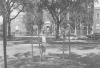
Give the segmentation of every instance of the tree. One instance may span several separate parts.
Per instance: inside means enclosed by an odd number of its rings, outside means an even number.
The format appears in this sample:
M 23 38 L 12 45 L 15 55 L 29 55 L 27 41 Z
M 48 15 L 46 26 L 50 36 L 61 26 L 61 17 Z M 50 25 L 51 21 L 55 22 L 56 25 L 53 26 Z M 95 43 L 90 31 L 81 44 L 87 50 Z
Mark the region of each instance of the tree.
M 15 3 L 14 0 L 0 0 L 0 11 L 3 17 L 3 43 L 4 57 L 4 64 L 5 68 L 7 68 L 7 60 L 6 53 L 7 39 L 7 25 L 10 17 L 9 13 L 10 14 L 8 11 L 12 12 L 12 9 L 15 9 L 13 7 Z M 13 18 L 11 19 L 14 19 L 17 15 Z M 9 10 L 10 7 L 11 10 Z M 13 2 L 14 2 L 14 3 L 13 4 Z
M 25 0 L 7 0 L 3 2 L 5 3 L 4 4 L 6 8 L 7 18 L 7 22 L 8 32 L 8 36 L 10 39 L 11 35 L 11 27 L 10 24 L 11 26 L 11 21 L 17 17 L 20 13 L 21 12 L 23 11 L 25 4 L 26 6 L 25 2 L 26 4 Z M 11 17 L 11 15 L 14 10 L 17 10 L 19 12 L 13 17 Z M 2 9 L 3 11 L 2 6 L 0 10 L 2 11 Z M 2 5 L 3 4 L 0 5 L 1 7 Z
M 65 17 L 66 19 L 66 15 L 70 10 L 71 12 L 71 10 L 76 11 L 77 10 L 77 13 L 80 12 L 80 15 L 84 10 L 85 12 L 84 7 L 84 6 L 86 2 L 86 0 L 40 0 L 41 2 L 40 1 L 41 6 L 40 7 L 44 9 L 46 9 L 50 12 L 52 16 L 55 21 L 55 23 L 57 27 L 56 33 L 56 37 L 59 37 L 59 26 L 64 19 Z M 94 0 L 89 0 L 89 4 L 90 3 L 92 2 L 92 4 Z M 78 8 L 76 9 L 73 10 L 73 8 Z M 81 9 L 81 13 L 80 11 Z M 82 12 L 82 10 L 83 10 L 83 11 Z
M 7 42 L 6 33 L 6 28 L 7 22 L 6 15 L 7 15 L 6 11 L 5 0 L 0 0 L 0 4 L 1 4 L 0 8 L 3 18 L 3 45 L 4 57 L 4 64 L 5 68 L 7 68 L 7 64 L 6 51 Z
M 94 9 L 94 5 L 93 1 L 88 0 L 87 2 L 86 0 L 85 9 L 86 7 L 86 12 L 85 19 L 86 23 L 84 24 L 86 24 L 87 34 L 88 36 L 89 32 L 89 27 L 92 23 L 93 25 L 93 19 Z M 96 1 L 98 0 L 94 0 Z
M 42 24 L 43 26 L 42 17 L 42 9 L 41 11 L 38 7 L 38 2 L 37 4 L 36 0 L 35 0 L 31 2 L 29 1 L 30 2 L 26 5 L 28 6 L 25 6 L 25 11 L 26 15 L 24 17 L 24 24 L 26 25 L 26 29 L 31 32 L 31 27 L 33 27 L 33 25 L 37 25 L 39 28 L 40 31 Z
M 80 0 L 80 2 L 77 1 L 79 0 L 75 1 L 74 3 L 76 7 L 71 8 L 71 12 L 70 10 L 71 14 L 70 13 L 71 17 L 71 20 L 75 23 L 75 36 L 77 33 L 76 34 L 77 30 L 76 29 L 79 28 L 81 33 L 83 32 L 80 26 L 82 24 L 87 24 L 89 27 L 89 24 L 92 24 L 93 20 L 93 12 L 94 8 L 93 10 L 94 6 L 94 1 L 97 1 L 95 0 Z M 76 26 L 76 24 L 77 24 L 77 25 Z M 88 31 L 87 30 L 87 32 L 88 32 Z
M 63 21 L 63 19 L 65 18 L 67 12 L 69 7 L 70 9 L 72 2 L 71 0 L 41 0 L 41 6 L 42 6 L 42 8 L 47 9 L 50 13 L 51 14 L 54 20 L 57 27 L 56 28 L 58 29 L 56 30 L 56 38 L 59 38 L 59 25 L 61 24 L 62 21 Z M 67 10 L 66 9 L 67 9 Z M 66 11 L 65 10 L 66 10 Z M 65 11 L 65 12 L 64 12 Z
M 31 35 L 33 34 L 33 25 L 37 25 L 38 26 L 38 43 L 39 43 L 39 48 L 40 48 L 40 32 L 41 32 L 41 27 L 43 25 L 43 21 L 42 21 L 43 19 L 42 19 L 43 16 L 42 16 L 42 10 L 39 9 L 38 2 L 36 0 L 33 1 L 33 0 L 30 0 L 29 3 L 27 4 L 27 6 L 25 6 L 25 12 L 26 12 L 25 18 L 24 18 L 24 23 L 25 23 L 27 29 L 31 33 Z M 33 41 L 33 40 L 32 41 Z M 33 46 L 33 45 L 32 45 Z M 32 48 L 33 48 L 33 47 Z M 32 49 L 33 50 L 33 49 Z M 41 51 L 41 50 L 40 51 Z M 32 51 L 33 52 L 33 51 Z M 41 53 L 41 52 L 40 53 Z M 32 53 L 33 54 L 33 53 Z M 42 58 L 42 57 L 41 58 Z
M 32 13 L 27 13 L 24 15 L 23 22 L 24 23 L 28 34 L 32 34 L 32 30 L 34 23 L 34 17 Z

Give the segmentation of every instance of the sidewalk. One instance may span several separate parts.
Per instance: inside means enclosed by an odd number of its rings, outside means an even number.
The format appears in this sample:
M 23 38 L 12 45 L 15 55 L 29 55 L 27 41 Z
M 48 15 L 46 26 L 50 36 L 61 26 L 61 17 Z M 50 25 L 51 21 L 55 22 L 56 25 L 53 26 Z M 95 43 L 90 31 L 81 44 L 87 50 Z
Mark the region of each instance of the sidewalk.
M 95 41 L 89 40 L 91 41 L 85 40 L 70 40 L 70 43 L 73 44 L 100 44 L 100 41 Z M 48 42 L 46 43 L 53 44 L 63 44 L 63 42 L 64 41 L 51 41 L 53 42 Z M 64 43 L 65 44 L 69 44 L 69 40 L 66 40 Z
M 27 37 L 25 38 L 29 37 L 33 37 L 31 36 L 22 36 L 18 35 L 13 37 L 19 37 L 24 38 Z M 55 38 L 55 36 L 47 36 L 47 38 Z M 35 37 L 39 37 L 37 36 L 32 36 Z M 41 34 L 40 37 L 42 37 Z
M 98 40 L 97 41 L 93 41 L 93 40 L 75 40 L 73 39 L 73 40 L 70 40 L 70 42 L 71 44 L 100 44 L 100 41 Z M 25 43 L 26 42 L 26 44 L 31 44 L 31 41 L 27 41 L 30 40 L 31 36 L 15 36 L 15 38 L 22 38 L 16 41 L 16 40 L 13 40 L 8 42 L 16 42 L 16 43 L 19 42 L 20 43 L 21 42 L 21 43 Z M 55 36 L 48 36 L 48 37 L 46 37 L 46 39 L 48 44 L 63 44 L 63 39 L 60 39 L 60 40 L 55 39 Z M 34 44 L 38 44 L 38 41 L 37 40 L 38 40 L 38 36 L 33 36 L 33 42 Z M 65 44 L 69 44 L 69 40 L 67 39 L 65 40 L 65 42 L 64 42 Z M 41 37 L 41 36 L 40 36 Z M 67 38 L 67 37 L 66 37 Z M 20 42 L 19 41 L 20 41 Z

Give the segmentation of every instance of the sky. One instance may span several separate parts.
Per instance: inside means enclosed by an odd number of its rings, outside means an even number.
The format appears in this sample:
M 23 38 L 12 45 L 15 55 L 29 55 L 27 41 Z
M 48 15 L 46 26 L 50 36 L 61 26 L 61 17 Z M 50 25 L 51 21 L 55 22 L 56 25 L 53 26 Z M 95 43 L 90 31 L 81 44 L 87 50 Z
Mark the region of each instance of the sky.
M 13 16 L 17 15 L 17 11 L 15 9 L 11 14 L 11 16 Z M 0 23 L 1 25 L 3 21 L 3 17 L 1 16 L 0 16 Z M 21 14 L 21 13 L 20 12 L 20 14 Z
M 3 19 L 2 15 L 1 17 L 0 15 L 0 25 L 2 23 Z M 16 15 L 17 13 L 17 11 L 14 11 L 14 13 L 13 11 L 11 15 Z
M 100 7 L 100 0 L 97 0 L 99 1 L 94 3 L 94 7 Z
M 1 15 L 0 18 L 0 24 L 2 24 L 3 19 Z

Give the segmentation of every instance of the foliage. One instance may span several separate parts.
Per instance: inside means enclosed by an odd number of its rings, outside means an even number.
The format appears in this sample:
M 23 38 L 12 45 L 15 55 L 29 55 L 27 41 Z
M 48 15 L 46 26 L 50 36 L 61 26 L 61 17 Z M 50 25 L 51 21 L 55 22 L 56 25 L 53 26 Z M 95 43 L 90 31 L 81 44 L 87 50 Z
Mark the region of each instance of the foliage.
M 1 3 L 0 6 L 0 10 L 3 17 L 6 21 L 6 23 L 9 25 L 5 28 L 8 28 L 8 38 L 12 37 L 11 36 L 11 21 L 17 17 L 20 13 L 21 12 L 23 11 L 25 4 L 26 6 L 26 1 L 28 0 L 1 0 L 0 3 Z M 16 11 L 14 10 L 17 10 L 17 14 L 14 16 L 13 17 L 11 16 L 12 12 Z M 4 16 L 6 13 L 6 19 Z
M 40 20 L 42 20 L 41 18 L 42 10 L 45 9 L 51 14 L 53 19 L 54 19 L 55 23 L 58 27 L 57 28 L 57 33 L 59 33 L 59 25 L 64 22 L 66 22 L 66 15 L 69 11 L 71 13 L 69 14 L 75 14 L 75 15 L 74 17 L 77 17 L 75 18 L 73 18 L 73 16 L 74 15 L 71 16 L 71 20 L 73 20 L 73 21 L 77 19 L 78 23 L 80 23 L 79 20 L 79 19 L 84 20 L 86 24 L 88 24 L 87 21 L 90 21 L 92 19 L 93 15 L 93 7 L 94 1 L 98 1 L 96 0 L 87 0 L 89 1 L 85 0 L 9 0 L 5 1 L 1 0 L 0 4 L 1 3 L 0 9 L 3 10 L 4 10 L 3 7 L 4 9 L 4 5 L 6 5 L 7 10 L 6 10 L 8 14 L 8 19 L 11 23 L 11 20 L 15 19 L 19 14 L 20 12 L 25 11 L 27 13 L 32 12 L 30 13 L 34 13 L 34 15 L 36 18 L 35 20 L 39 21 L 36 23 L 37 22 L 33 22 L 37 24 L 38 25 L 42 25 L 38 22 L 43 22 Z M 11 18 L 10 15 L 11 14 L 13 10 L 14 10 L 16 9 L 20 10 L 19 11 L 17 15 L 15 17 Z M 60 18 L 59 20 L 59 16 L 60 14 Z M 39 14 L 36 13 L 39 12 Z M 87 8 L 90 7 L 89 9 Z
M 94 2 L 95 1 L 97 2 L 97 0 L 44 0 L 40 0 L 41 2 L 41 8 L 46 9 L 49 11 L 53 18 L 57 26 L 58 26 L 56 31 L 58 31 L 55 33 L 60 33 L 58 32 L 59 30 L 59 25 L 64 23 L 68 24 L 66 23 L 71 22 L 70 24 L 73 26 L 73 23 L 74 25 L 76 20 L 77 25 L 76 25 L 80 30 L 80 25 L 81 23 L 87 26 L 87 25 L 91 25 L 93 22 L 93 16 Z M 66 15 L 69 11 L 70 15 L 70 19 L 68 19 L 72 21 L 67 21 L 66 19 Z M 59 16 L 60 14 L 60 18 L 59 20 Z
M 33 31 L 32 28 L 33 30 L 33 25 L 37 25 L 39 27 L 39 31 L 42 27 L 42 23 L 43 25 L 42 18 L 42 9 L 41 12 L 38 8 L 38 4 L 35 0 L 32 2 L 28 1 L 30 2 L 26 5 L 28 6 L 25 6 L 25 10 L 26 14 L 24 17 L 24 20 L 23 21 L 26 26 L 27 31 L 32 32 Z

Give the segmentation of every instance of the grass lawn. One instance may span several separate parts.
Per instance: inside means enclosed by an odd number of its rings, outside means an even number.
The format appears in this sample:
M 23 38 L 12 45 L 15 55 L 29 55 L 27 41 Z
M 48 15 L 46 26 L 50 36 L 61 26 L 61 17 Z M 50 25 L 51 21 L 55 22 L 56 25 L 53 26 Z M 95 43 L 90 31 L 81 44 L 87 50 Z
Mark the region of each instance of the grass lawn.
M 62 46 L 64 45 L 60 44 L 47 44 L 46 49 L 46 54 L 45 59 L 44 61 L 40 61 L 40 56 L 39 56 L 40 54 L 38 46 L 40 45 L 36 44 L 33 44 L 33 49 L 34 51 L 33 62 L 31 58 L 32 58 L 31 53 L 32 46 L 31 45 L 31 39 L 29 38 L 13 38 L 13 40 L 12 41 L 8 41 L 7 52 L 7 58 L 8 68 L 100 68 L 100 46 L 99 46 L 100 44 L 71 44 L 71 61 L 73 62 L 69 63 L 70 60 L 68 59 L 70 58 L 69 55 L 69 49 L 68 47 L 69 45 L 65 43 L 65 49 L 64 47 L 65 52 L 64 59 L 65 57 L 64 63 L 65 61 L 65 65 L 62 65 L 63 60 L 62 57 L 63 57 L 62 52 L 62 48 L 63 50 Z M 3 43 L 4 42 L 0 41 L 0 66 L 1 66 L 0 68 L 3 68 Z M 35 39 L 34 39 L 34 40 L 38 41 Z M 27 55 L 27 56 L 25 55 L 26 53 Z M 27 42 L 24 41 L 26 40 Z

